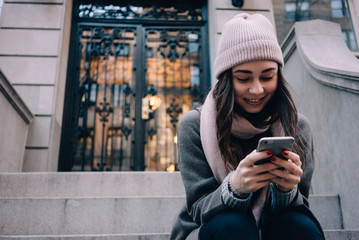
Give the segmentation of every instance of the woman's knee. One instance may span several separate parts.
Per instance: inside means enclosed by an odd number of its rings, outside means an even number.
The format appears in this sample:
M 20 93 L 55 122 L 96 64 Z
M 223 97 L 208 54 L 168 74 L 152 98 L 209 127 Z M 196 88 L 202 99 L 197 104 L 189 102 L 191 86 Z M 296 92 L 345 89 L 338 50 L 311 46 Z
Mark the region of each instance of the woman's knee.
M 230 212 L 228 213 L 220 214 L 213 219 L 216 226 L 218 226 L 223 229 L 227 229 L 229 230 L 241 232 L 242 230 L 246 230 L 250 229 L 257 230 L 256 224 L 254 219 L 251 217 L 247 215 L 240 213 Z
M 285 212 L 287 213 L 283 213 L 279 218 L 279 221 L 283 227 L 283 224 L 289 225 L 287 226 L 290 228 L 306 230 L 309 230 L 313 228 L 317 228 L 316 223 L 308 216 L 302 213 L 296 212 Z
M 312 218 L 302 213 L 296 212 L 285 212 L 279 216 L 277 220 L 273 223 L 269 230 L 271 233 L 271 235 L 277 235 L 276 239 L 288 239 L 289 236 L 292 239 L 324 239 L 319 227 Z
M 254 218 L 250 216 L 241 213 L 231 212 L 227 212 L 218 215 L 213 218 L 207 223 L 202 226 L 199 233 L 200 239 L 240 239 L 241 236 L 243 236 L 243 239 L 258 239 L 258 230 Z

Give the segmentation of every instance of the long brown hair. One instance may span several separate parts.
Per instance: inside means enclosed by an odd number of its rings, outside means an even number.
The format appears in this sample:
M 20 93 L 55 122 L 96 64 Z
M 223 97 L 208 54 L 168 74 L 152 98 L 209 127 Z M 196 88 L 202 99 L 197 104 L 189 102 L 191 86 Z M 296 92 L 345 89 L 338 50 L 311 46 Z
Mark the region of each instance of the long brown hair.
M 217 137 L 220 150 L 224 160 L 227 171 L 230 171 L 230 166 L 237 167 L 239 163 L 244 157 L 243 149 L 239 146 L 232 147 L 231 138 L 231 132 L 234 113 L 234 109 L 240 107 L 235 103 L 233 86 L 232 83 L 232 70 L 230 69 L 221 74 L 217 83 L 214 88 L 213 95 L 216 102 L 217 114 L 216 118 L 217 132 Z M 298 117 L 297 110 L 289 90 L 289 85 L 283 76 L 280 65 L 278 68 L 278 83 L 276 91 L 271 100 L 267 103 L 266 107 L 262 110 L 263 114 L 262 125 L 267 125 L 272 123 L 279 119 L 281 122 L 286 136 L 292 136 L 296 139 L 293 150 L 296 153 L 300 156 L 302 163 L 302 169 L 305 166 L 306 154 L 305 140 L 300 131 L 298 124 Z M 267 121 L 268 117 L 270 117 L 270 121 Z

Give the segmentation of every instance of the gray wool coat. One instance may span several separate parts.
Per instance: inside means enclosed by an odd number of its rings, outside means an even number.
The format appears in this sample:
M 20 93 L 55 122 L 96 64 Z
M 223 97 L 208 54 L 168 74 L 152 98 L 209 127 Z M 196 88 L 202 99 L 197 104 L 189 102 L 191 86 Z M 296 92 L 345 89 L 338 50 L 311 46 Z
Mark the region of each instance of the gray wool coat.
M 236 208 L 236 199 L 232 199 L 230 207 L 225 203 L 223 189 L 228 189 L 228 182 L 224 181 L 220 185 L 216 180 L 207 161 L 203 151 L 200 136 L 200 110 L 191 110 L 182 116 L 178 125 L 178 161 L 181 174 L 186 193 L 186 203 L 180 211 L 174 222 L 171 234 L 171 239 L 175 240 L 194 239 L 198 239 L 199 228 L 205 223 L 215 216 L 224 211 Z M 307 142 L 308 156 L 301 180 L 298 186 L 298 190 L 290 204 L 284 208 L 275 210 L 271 207 L 272 191 L 265 204 L 261 221 L 262 225 L 265 226 L 265 222 L 274 219 L 281 211 L 285 211 L 289 209 L 307 214 L 315 221 L 321 230 L 319 223 L 309 209 L 308 197 L 314 166 L 312 136 L 308 120 L 303 116 L 299 114 L 299 127 Z M 225 198 L 235 198 L 233 195 L 228 197 L 228 193 Z

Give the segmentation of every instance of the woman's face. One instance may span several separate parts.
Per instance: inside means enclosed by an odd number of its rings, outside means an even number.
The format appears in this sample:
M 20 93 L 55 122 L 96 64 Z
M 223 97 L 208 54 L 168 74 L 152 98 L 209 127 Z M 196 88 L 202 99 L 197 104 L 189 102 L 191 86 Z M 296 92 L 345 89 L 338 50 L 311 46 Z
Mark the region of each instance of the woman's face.
M 232 81 L 236 103 L 240 105 L 246 112 L 251 113 L 259 113 L 269 101 L 272 97 L 277 89 L 278 77 L 278 65 L 276 62 L 268 60 L 263 60 L 259 61 L 253 61 L 241 64 L 238 65 L 232 68 Z

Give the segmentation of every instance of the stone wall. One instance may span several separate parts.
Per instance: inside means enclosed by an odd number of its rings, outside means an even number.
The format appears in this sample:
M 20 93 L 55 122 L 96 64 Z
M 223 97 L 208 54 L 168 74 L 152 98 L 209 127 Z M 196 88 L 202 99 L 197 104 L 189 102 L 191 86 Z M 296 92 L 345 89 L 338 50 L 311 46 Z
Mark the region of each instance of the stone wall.
M 68 52 L 72 1 L 58 0 L 6 0 L 3 5 L 0 20 L 0 67 L 18 93 L 34 114 L 35 118 L 30 125 L 24 158 L 23 171 L 57 171 L 57 165 L 62 116 Z
M 21 172 L 23 165 L 23 160 L 25 148 L 25 144 L 28 133 L 29 124 L 33 119 L 33 115 L 21 99 L 18 94 L 0 70 L 0 110 L 1 108 L 0 121 L 1 125 L 0 130 L 0 172 Z
M 304 22 L 296 23 L 291 33 L 282 46 L 286 62 L 284 68 L 285 77 L 293 87 L 295 100 L 300 112 L 307 116 L 311 123 L 313 132 L 316 162 L 316 166 L 312 184 L 312 194 L 339 194 L 343 212 L 343 223 L 345 229 L 358 229 L 359 227 L 357 207 L 359 203 L 358 197 L 359 189 L 357 185 L 359 181 L 359 176 L 356 170 L 358 165 L 359 157 L 358 141 L 359 137 L 359 126 L 358 122 L 359 114 L 358 104 L 359 100 L 359 61 L 347 47 L 342 37 L 340 26 L 334 23 L 320 20 L 315 20 Z

